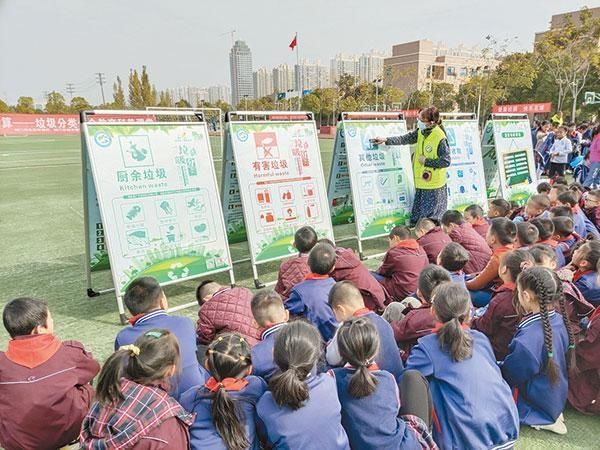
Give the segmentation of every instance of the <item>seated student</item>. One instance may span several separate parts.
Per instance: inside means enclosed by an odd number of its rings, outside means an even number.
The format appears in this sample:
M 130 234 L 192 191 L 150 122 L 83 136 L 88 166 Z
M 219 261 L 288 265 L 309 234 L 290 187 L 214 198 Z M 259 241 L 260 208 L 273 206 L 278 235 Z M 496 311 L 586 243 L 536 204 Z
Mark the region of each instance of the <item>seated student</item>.
M 430 395 L 427 382 L 418 371 L 408 371 L 403 374 L 400 392 L 395 378 L 375 363 L 379 352 L 379 336 L 376 328 L 370 320 L 362 317 L 356 317 L 345 321 L 340 327 L 337 334 L 337 350 L 346 366 L 332 370 L 336 382 L 338 395 L 341 405 L 342 424 L 347 433 L 351 448 L 368 450 L 387 449 L 437 449 L 429 430 L 432 415 Z
M 489 222 L 485 218 L 483 209 L 478 205 L 474 204 L 467 207 L 464 211 L 464 217 L 466 221 L 470 223 L 475 231 L 476 231 L 485 239 L 487 232 L 489 228 Z
M 600 413 L 600 307 L 598 307 L 591 316 L 586 328 L 584 338 L 578 342 L 575 350 L 577 370 L 571 371 L 569 378 L 568 389 L 568 399 L 573 408 L 584 414 L 592 415 L 596 415 Z
M 572 262 L 568 268 L 574 271 L 573 278 L 573 283 L 579 290 L 585 299 L 595 307 L 600 306 L 600 283 L 598 279 L 598 273 L 596 269 L 600 258 L 600 241 L 591 240 L 586 241 L 573 252 Z
M 585 238 L 588 234 L 592 234 L 596 238 L 600 239 L 600 234 L 595 226 L 587 217 L 578 205 L 578 201 L 575 195 L 571 190 L 558 196 L 558 205 L 569 207 L 573 211 L 574 232 L 580 236 Z
M 337 283 L 332 289 L 329 296 L 329 304 L 335 315 L 337 321 L 341 323 L 354 317 L 363 317 L 367 319 L 375 326 L 379 336 L 380 348 L 375 361 L 381 370 L 385 370 L 393 375 L 396 379 L 400 379 L 403 369 L 402 362 L 400 356 L 399 349 L 394 338 L 394 333 L 390 325 L 385 319 L 366 308 L 361 295 L 357 288 L 351 283 L 347 281 Z M 341 366 L 344 362 L 338 351 L 337 333 L 327 346 L 326 357 L 327 362 L 331 367 Z
M 255 294 L 252 299 L 251 304 L 252 313 L 261 330 L 261 339 L 257 344 L 252 347 L 252 373 L 257 376 L 261 377 L 268 382 L 272 376 L 276 373 L 277 369 L 273 360 L 273 350 L 274 340 L 279 331 L 285 326 L 289 319 L 289 312 L 285 309 L 284 304 L 280 296 L 276 292 L 264 289 Z
M 200 306 L 198 314 L 197 334 L 198 342 L 205 345 L 211 343 L 219 333 L 240 333 L 252 347 L 260 338 L 260 333 L 257 325 L 253 318 L 251 310 L 251 301 L 253 294 L 248 288 L 236 287 L 231 288 L 223 286 L 211 280 L 201 282 L 196 291 L 196 298 Z
M 170 330 L 177 338 L 181 354 L 179 366 L 181 370 L 171 384 L 173 397 L 178 399 L 182 393 L 194 386 L 205 383 L 209 376 L 205 369 L 198 364 L 195 329 L 191 319 L 181 316 L 167 314 L 168 304 L 167 299 L 159 283 L 153 277 L 142 277 L 134 280 L 128 287 L 124 296 L 124 302 L 132 317 L 129 321 L 131 326 L 124 328 L 117 334 L 114 345 L 116 351 L 122 346 L 134 343 L 138 337 L 151 329 L 158 328 Z
M 414 231 L 417 237 L 417 242 L 426 253 L 430 263 L 435 264 L 436 261 L 439 254 L 446 245 L 452 241 L 446 233 L 430 219 L 422 218 L 417 221 Z
M 557 203 L 558 199 L 558 196 L 568 191 L 568 186 L 565 184 L 558 184 L 555 182 L 552 186 L 552 188 L 548 196 L 550 200 L 551 207 L 555 207 Z
M 310 449 L 349 450 L 348 436 L 341 424 L 341 408 L 334 379 L 331 375 L 326 373 L 316 374 L 316 366 L 321 356 L 322 343 L 320 334 L 314 326 L 302 320 L 296 320 L 282 328 L 276 337 L 273 358 L 281 372 L 271 378 L 268 390 L 257 403 L 257 427 L 267 448 L 278 449 Z
M 522 205 L 515 201 L 511 201 L 510 204 L 511 205 L 511 209 L 507 217 L 511 220 L 516 220 L 514 219 L 520 216 L 523 216 L 525 213 L 526 206 Z
M 487 305 L 491 299 L 492 289 L 502 283 L 498 276 L 498 271 L 501 261 L 505 254 L 513 249 L 513 244 L 516 237 L 516 227 L 514 223 L 506 218 L 496 218 L 491 221 L 491 225 L 487 237 L 487 242 L 493 253 L 492 257 L 484 269 L 473 278 L 466 282 L 466 287 L 470 290 L 474 306 L 479 307 Z
M 336 322 L 333 312 L 328 304 L 329 292 L 335 284 L 335 280 L 329 276 L 334 267 L 336 258 L 335 249 L 327 243 L 317 243 L 309 253 L 308 262 L 311 271 L 302 282 L 293 287 L 289 297 L 284 306 L 292 315 L 304 317 L 317 327 L 326 343 L 334 336 L 336 328 Z
M 93 400 L 94 392 L 91 382 L 100 369 L 99 365 L 78 341 L 62 341 L 53 334 L 54 323 L 45 300 L 24 297 L 12 300 L 3 308 L 3 325 L 10 336 L 6 352 L 0 352 L 0 446 L 7 450 L 34 449 L 55 449 L 68 445 L 77 439 L 83 421 Z
M 488 219 L 493 219 L 499 217 L 507 217 L 511 210 L 511 206 L 509 202 L 501 198 L 497 198 L 489 202 L 488 213 Z
M 422 302 L 421 306 L 414 309 L 409 310 L 402 319 L 396 321 L 392 321 L 391 325 L 394 332 L 394 337 L 402 351 L 402 355 L 405 360 L 412 348 L 420 337 L 430 334 L 433 330 L 435 326 L 435 319 L 431 311 L 431 303 L 432 293 L 437 286 L 446 282 L 451 282 L 450 276 L 446 270 L 436 265 L 429 265 L 421 271 L 418 282 L 417 296 Z
M 428 263 L 428 259 L 426 253 L 420 246 L 417 241 L 410 238 L 410 230 L 405 226 L 395 226 L 391 231 L 389 235 L 389 249 L 376 273 L 379 277 L 379 281 L 383 286 L 389 296 L 391 301 L 401 301 L 416 290 L 417 280 L 420 272 Z
M 433 427 L 433 437 L 441 449 L 471 449 L 512 448 L 519 434 L 518 413 L 509 387 L 502 378 L 489 341 L 482 333 L 468 328 L 471 304 L 468 292 L 462 287 L 454 283 L 444 283 L 436 288 L 433 295 L 433 310 L 437 323 L 434 333 L 419 339 L 407 362 L 407 369 L 416 369 L 429 380 L 436 420 Z
M 531 224 L 535 225 L 538 229 L 538 233 L 539 235 L 537 244 L 546 245 L 552 248 L 556 255 L 556 259 L 557 269 L 562 268 L 566 263 L 563 251 L 558 246 L 558 241 L 554 239 L 555 232 L 553 220 L 549 219 L 536 218 L 531 221 Z
M 452 281 L 465 287 L 465 277 L 464 268 L 469 259 L 469 253 L 460 244 L 452 242 L 446 246 L 438 256 L 437 264 L 444 268 L 449 272 Z
M 565 309 L 573 331 L 575 335 L 579 335 L 581 328 L 580 323 L 592 314 L 594 310 L 594 306 L 587 301 L 576 286 L 572 282 L 572 275 L 566 279 L 561 279 L 562 285 L 562 290 L 565 300 Z M 550 269 L 552 271 L 556 271 L 557 267 L 557 262 L 556 254 L 549 246 L 537 244 L 531 247 L 530 252 L 535 261 L 536 265 Z M 558 272 L 559 277 L 562 275 L 563 271 Z M 560 305 L 556 302 L 555 308 Z
M 584 212 L 588 218 L 598 230 L 600 226 L 600 190 L 593 190 L 588 192 L 583 195 L 584 205 Z
M 510 386 L 515 389 L 515 395 L 521 423 L 537 429 L 543 429 L 565 435 L 567 431 L 562 415 L 567 400 L 567 352 L 574 354 L 570 349 L 575 347 L 574 339 L 569 322 L 564 313 L 564 298 L 560 293 L 560 283 L 555 274 L 544 267 L 532 267 L 524 270 L 517 279 L 518 306 L 517 310 L 523 317 L 517 327 L 517 331 L 509 346 L 509 353 L 501 364 L 502 374 Z M 559 301 L 563 315 L 555 313 L 554 306 L 556 296 L 563 298 Z
M 516 231 L 516 240 L 515 238 L 514 248 L 520 248 L 526 250 L 531 246 L 535 244 L 539 239 L 539 230 L 535 225 L 530 222 L 523 222 L 517 224 Z
M 495 289 L 491 300 L 484 314 L 480 317 L 473 318 L 471 322 L 471 328 L 485 334 L 490 340 L 496 359 L 500 361 L 504 359 L 508 352 L 508 347 L 515 333 L 519 318 L 513 303 L 513 299 L 516 279 L 524 268 L 533 266 L 535 262 L 530 253 L 524 250 L 513 250 L 505 255 L 500 264 L 499 273 L 502 283 L 499 287 Z
M 159 448 L 180 449 L 189 448 L 189 427 L 193 422 L 193 415 L 188 413 L 179 403 L 168 394 L 169 382 L 177 372 L 180 352 L 176 336 L 167 330 L 161 329 L 152 329 L 139 336 L 134 344 L 123 346 L 109 357 L 101 370 L 96 389 L 96 400 L 84 420 L 81 428 L 80 441 L 81 449 L 154 449 Z
M 491 257 L 491 250 L 487 244 L 485 239 L 480 236 L 464 218 L 460 212 L 455 210 L 449 210 L 444 213 L 441 220 L 445 232 L 447 232 L 452 241 L 461 245 L 466 249 L 469 254 L 469 260 L 465 266 L 465 273 L 470 274 L 480 272 L 488 263 Z
M 192 449 L 243 449 L 260 450 L 260 442 L 255 428 L 256 413 L 256 404 L 268 387 L 264 380 L 252 374 L 253 368 L 249 345 L 241 335 L 235 333 L 229 334 L 219 335 L 209 346 L 206 353 L 205 365 L 212 375 L 205 384 L 193 387 L 182 395 L 180 403 L 186 411 L 195 414 L 194 421 L 190 428 L 190 443 Z
M 552 186 L 550 183 L 546 182 L 540 182 L 537 186 L 537 193 L 540 194 L 544 195 L 549 196 Z
M 513 219 L 516 224 L 532 220 L 539 217 L 543 218 L 547 218 L 549 215 L 548 208 L 549 210 L 550 204 L 549 197 L 545 195 L 541 194 L 537 194 L 531 196 L 528 200 L 526 205 L 522 213 Z
M 374 311 L 382 311 L 385 307 L 386 294 L 383 287 L 359 259 L 351 248 L 347 248 L 335 247 L 336 257 L 335 266 L 330 276 L 337 282 L 344 281 L 352 282 L 361 292 L 366 307 Z M 332 242 L 322 238 L 319 242 L 327 242 L 334 247 Z
M 577 243 L 581 241 L 581 237 L 573 232 L 573 221 L 570 217 L 564 216 L 557 216 L 552 219 L 553 224 L 555 229 L 555 233 L 553 237 L 558 243 L 557 248 L 562 254 L 566 263 L 570 262 L 572 256 L 573 250 Z
M 559 176 L 554 179 L 554 185 L 562 185 L 568 187 L 569 184 L 567 178 L 564 176 Z
M 280 266 L 277 282 L 274 289 L 278 294 L 282 296 L 283 300 L 287 300 L 291 290 L 294 286 L 304 280 L 304 278 L 310 271 L 308 264 L 308 254 L 317 242 L 318 238 L 316 231 L 311 226 L 303 226 L 297 230 L 294 236 L 294 247 L 299 251 L 298 255 L 283 262 Z

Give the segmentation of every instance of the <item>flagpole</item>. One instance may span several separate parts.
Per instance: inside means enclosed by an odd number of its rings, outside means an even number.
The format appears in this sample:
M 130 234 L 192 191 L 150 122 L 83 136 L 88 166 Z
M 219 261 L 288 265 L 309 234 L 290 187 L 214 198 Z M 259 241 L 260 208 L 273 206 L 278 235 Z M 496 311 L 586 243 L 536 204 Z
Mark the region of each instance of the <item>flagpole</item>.
M 296 44 L 296 48 L 297 64 L 299 72 L 300 83 L 299 84 L 300 91 L 298 97 L 297 108 L 298 112 L 300 109 L 300 105 L 302 97 L 303 89 L 303 72 L 302 68 L 299 63 L 299 53 L 298 36 L 298 32 L 296 32 L 295 36 Z

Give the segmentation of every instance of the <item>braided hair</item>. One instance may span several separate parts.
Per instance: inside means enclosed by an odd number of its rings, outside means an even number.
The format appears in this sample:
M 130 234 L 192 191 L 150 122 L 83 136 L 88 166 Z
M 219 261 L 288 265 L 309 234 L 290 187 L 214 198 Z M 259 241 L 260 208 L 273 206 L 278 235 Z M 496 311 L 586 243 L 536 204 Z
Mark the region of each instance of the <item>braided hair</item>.
M 544 342 L 544 346 L 546 354 L 545 369 L 551 384 L 557 384 L 559 375 L 558 368 L 553 353 L 553 334 L 549 316 L 549 311 L 554 309 L 554 303 L 560 284 L 552 271 L 543 267 L 533 267 L 524 271 L 518 276 L 517 283 L 519 287 L 519 292 L 528 291 L 533 294 L 539 305 L 543 329 Z M 522 306 L 519 312 L 523 312 Z
M 557 285 L 557 291 L 555 297 L 555 303 L 558 303 L 563 322 L 567 330 L 569 345 L 567 352 L 567 366 L 570 372 L 576 371 L 576 356 L 575 352 L 576 342 L 575 336 L 566 308 L 566 299 L 563 290 L 563 284 L 556 273 L 552 272 Z

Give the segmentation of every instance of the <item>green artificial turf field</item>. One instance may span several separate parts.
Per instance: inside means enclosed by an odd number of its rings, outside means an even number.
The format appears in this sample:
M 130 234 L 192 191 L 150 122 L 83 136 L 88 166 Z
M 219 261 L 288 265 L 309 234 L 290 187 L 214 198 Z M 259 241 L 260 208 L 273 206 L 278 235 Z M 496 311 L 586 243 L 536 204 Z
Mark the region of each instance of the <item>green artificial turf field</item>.
M 63 339 L 79 339 L 102 361 L 111 353 L 115 335 L 120 328 L 114 295 L 108 294 L 93 298 L 87 298 L 84 268 L 84 252 L 83 213 L 79 137 L 0 137 L 0 307 L 14 297 L 25 295 L 37 296 L 48 299 L 55 322 L 56 333 Z M 599 448 L 600 417 L 586 417 L 567 408 L 565 420 L 570 433 L 563 437 L 546 432 L 522 429 L 517 449 L 586 449 Z M 171 306 L 194 301 L 194 281 L 167 287 L 166 292 Z M 249 263 L 235 265 L 235 275 L 239 285 L 253 287 Z M 320 139 L 325 175 L 329 174 L 333 139 Z M 278 266 L 276 262 L 259 266 L 262 281 L 274 281 Z M 94 275 L 93 288 L 98 289 L 110 288 L 112 284 L 109 272 Z M 386 243 L 383 239 L 365 243 L 365 253 L 375 253 L 385 249 Z M 213 138 L 212 143 L 217 173 L 220 179 L 221 170 L 219 138 Z M 247 257 L 246 243 L 232 245 L 232 255 L 235 260 Z M 353 230 L 352 226 L 342 226 L 335 229 L 336 237 L 348 236 Z M 197 312 L 196 308 L 189 308 L 178 313 L 195 319 Z M 0 348 L 5 349 L 8 336 L 2 327 L 0 334 Z M 227 273 L 217 277 L 225 284 L 228 280 Z M 375 260 L 368 260 L 367 265 L 372 268 L 379 263 Z M 354 245 L 354 241 L 342 244 Z

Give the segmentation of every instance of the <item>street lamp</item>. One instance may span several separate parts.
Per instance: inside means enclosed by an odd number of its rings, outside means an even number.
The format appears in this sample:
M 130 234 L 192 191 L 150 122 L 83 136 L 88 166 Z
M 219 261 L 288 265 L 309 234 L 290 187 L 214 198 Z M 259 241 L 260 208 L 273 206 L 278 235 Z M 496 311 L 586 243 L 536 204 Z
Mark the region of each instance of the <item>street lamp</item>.
M 243 95 L 244 100 L 245 104 L 245 110 L 247 110 L 248 109 L 247 105 L 248 95 Z
M 375 111 L 378 112 L 378 101 L 379 89 L 378 91 L 379 83 L 383 80 L 380 78 L 376 78 L 376 79 L 372 81 L 375 83 L 376 91 L 376 100 Z

